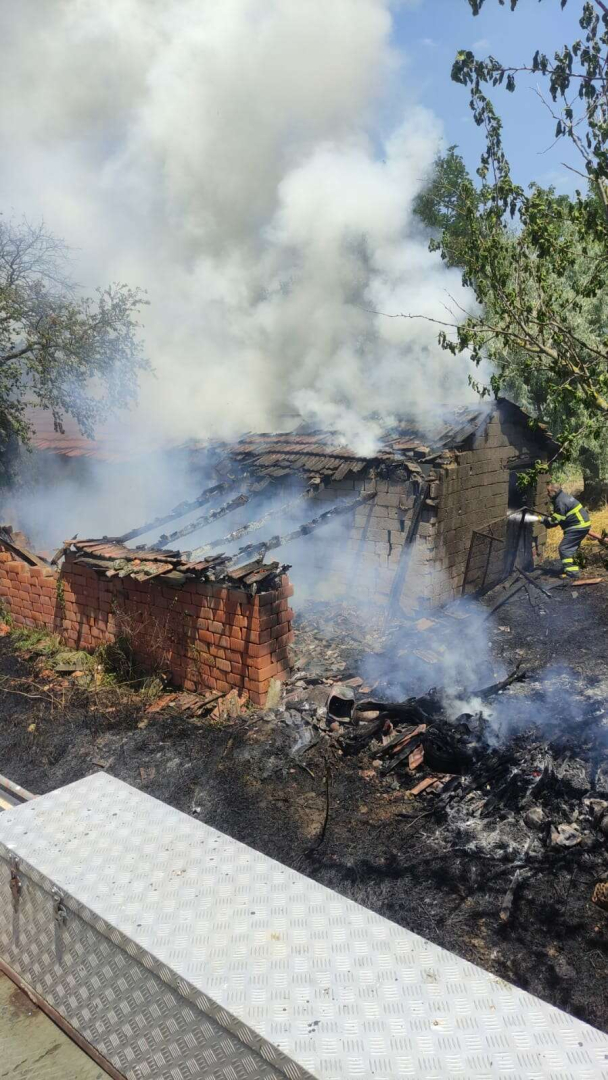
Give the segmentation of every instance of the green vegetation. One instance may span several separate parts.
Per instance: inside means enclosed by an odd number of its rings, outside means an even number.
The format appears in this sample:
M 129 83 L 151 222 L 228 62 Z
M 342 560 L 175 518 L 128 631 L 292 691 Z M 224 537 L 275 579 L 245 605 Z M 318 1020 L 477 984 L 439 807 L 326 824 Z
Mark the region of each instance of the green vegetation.
M 129 688 L 146 698 L 155 699 L 164 690 L 164 681 L 160 675 L 143 672 L 135 663 L 131 644 L 126 636 L 118 639 L 115 643 L 102 645 L 92 654 L 79 650 L 65 648 L 58 636 L 44 629 L 13 626 L 10 614 L 5 608 L 0 607 L 0 618 L 11 627 L 10 640 L 16 652 L 29 659 L 35 659 L 40 669 L 48 674 L 52 673 L 59 676 L 77 673 L 77 685 L 83 689 L 116 688 Z
M 26 414 L 28 405 L 38 405 L 52 412 L 57 430 L 62 430 L 62 420 L 67 414 L 74 418 L 85 435 L 92 436 L 95 424 L 116 408 L 127 406 L 135 400 L 138 374 L 149 367 L 139 340 L 137 314 L 145 301 L 141 292 L 118 283 L 98 290 L 96 298 L 82 297 L 67 273 L 69 251 L 65 243 L 47 231 L 44 225 L 32 226 L 26 221 L 16 224 L 0 219 L 0 454 L 16 441 L 27 444 L 31 433 Z
M 552 428 L 562 446 L 562 460 L 578 461 L 585 477 L 586 497 L 600 497 L 608 475 L 608 448 L 605 433 L 608 410 L 608 302 L 605 285 L 608 256 L 608 122 L 605 103 L 608 93 L 608 8 L 583 2 L 580 23 L 583 36 L 550 59 L 538 49 L 529 64 L 510 68 L 493 57 L 479 62 L 471 51 L 459 52 L 453 66 L 452 79 L 470 89 L 470 104 L 476 124 L 484 131 L 485 145 L 474 182 L 453 146 L 437 161 L 432 179 L 417 204 L 418 213 L 434 234 L 430 243 L 449 265 L 461 267 L 464 284 L 472 289 L 477 304 L 470 310 L 453 310 L 453 322 L 443 322 L 439 342 L 454 354 L 467 352 L 478 366 L 489 359 L 492 374 L 479 389 L 484 393 L 506 392 Z M 533 183 L 527 191 L 513 182 L 502 142 L 502 122 L 485 90 L 503 85 L 514 92 L 518 72 L 531 71 L 548 84 L 548 107 L 556 124 L 549 134 L 556 140 L 569 139 L 581 156 L 583 185 L 572 200 Z M 485 0 L 467 0 L 476 15 Z

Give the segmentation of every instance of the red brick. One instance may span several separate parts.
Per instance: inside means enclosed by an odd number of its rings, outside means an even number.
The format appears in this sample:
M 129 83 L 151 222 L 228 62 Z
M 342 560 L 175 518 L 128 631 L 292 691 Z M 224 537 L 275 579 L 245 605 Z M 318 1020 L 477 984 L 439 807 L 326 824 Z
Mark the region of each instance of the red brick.
M 245 633 L 245 640 L 248 644 L 255 645 L 262 645 L 271 641 L 272 635 L 271 629 L 258 632 L 250 631 Z
M 242 678 L 238 674 L 231 671 L 227 673 L 225 677 L 227 682 L 233 687 L 240 688 L 242 685 Z
M 267 593 L 257 594 L 252 603 L 253 608 L 258 609 L 262 609 L 272 604 L 277 598 L 278 592 L 272 591 Z
M 239 615 L 241 614 L 241 603 L 230 598 L 225 601 L 225 609 L 228 614 Z M 232 596 L 232 592 L 230 595 Z
M 263 681 L 246 678 L 244 681 L 244 685 L 247 690 L 251 690 L 258 693 L 264 693 L 268 690 L 270 683 L 270 678 Z
M 257 666 L 257 661 L 270 655 L 273 648 L 273 643 L 269 641 L 261 645 L 252 644 L 248 644 L 245 656 L 246 662 L 253 662 Z
M 258 681 L 265 681 L 272 678 L 279 670 L 279 663 L 273 662 L 266 666 L 256 670 L 256 677 Z
M 229 650 L 235 652 L 241 655 L 246 651 L 247 645 L 245 641 L 230 637 Z
M 250 690 L 248 694 L 250 701 L 255 705 L 261 707 L 265 706 L 267 695 L 267 691 L 263 693 L 259 693 L 254 690 Z
M 228 603 L 238 603 L 241 605 L 247 605 L 250 601 L 249 594 L 244 589 L 230 588 L 228 595 Z

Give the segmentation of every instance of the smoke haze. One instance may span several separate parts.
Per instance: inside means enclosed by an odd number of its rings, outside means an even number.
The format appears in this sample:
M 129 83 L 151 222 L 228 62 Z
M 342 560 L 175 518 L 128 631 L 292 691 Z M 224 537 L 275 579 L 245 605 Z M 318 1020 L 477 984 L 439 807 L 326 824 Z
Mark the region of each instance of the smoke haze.
M 144 313 L 146 347 L 157 374 L 143 382 L 140 409 L 127 425 L 157 431 L 160 438 L 231 437 L 251 428 L 270 429 L 294 414 L 337 429 L 363 453 L 374 445 L 374 426 L 360 430 L 361 416 L 376 411 L 385 415 L 426 405 L 427 399 L 457 401 L 467 396 L 467 364 L 444 353 L 436 343 L 437 328 L 426 322 L 384 318 L 372 312 L 413 312 L 444 318 L 449 293 L 464 302 L 459 276 L 430 254 L 412 213 L 413 202 L 441 144 L 441 128 L 434 116 L 407 98 L 400 68 L 405 59 L 391 48 L 391 2 L 385 0 L 71 0 L 21 0 L 0 10 L 1 137 L 6 151 L 0 162 L 0 206 L 6 214 L 41 219 L 74 249 L 77 277 L 87 289 L 114 279 L 146 288 L 151 305 Z

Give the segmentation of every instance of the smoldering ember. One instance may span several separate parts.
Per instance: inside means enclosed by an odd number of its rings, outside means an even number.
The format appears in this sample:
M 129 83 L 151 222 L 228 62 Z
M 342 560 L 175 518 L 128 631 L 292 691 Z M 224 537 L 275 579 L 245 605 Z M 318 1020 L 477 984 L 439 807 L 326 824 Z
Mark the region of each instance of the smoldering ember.
M 300 425 L 290 431 L 247 435 L 232 444 L 198 443 L 174 451 L 176 465 L 205 480 L 199 495 L 116 536 L 66 539 L 55 552 L 38 549 L 9 521 L 0 530 L 0 596 L 28 647 L 17 658 L 4 639 L 0 760 L 11 779 L 40 794 L 99 770 L 112 773 L 601 1028 L 606 1022 L 608 763 L 606 571 L 599 546 L 581 580 L 552 578 L 545 556 L 547 497 L 542 475 L 533 491 L 517 480 L 557 451 L 551 435 L 509 400 L 499 401 L 429 414 L 424 428 L 404 421 L 383 431 L 373 455 L 363 457 L 332 433 Z M 90 457 L 104 458 L 100 445 L 56 433 L 36 438 L 38 459 L 63 458 L 67 469 L 83 470 Z M 100 661 L 127 655 L 130 678 L 154 677 L 151 695 L 130 694 L 124 680 L 108 684 Z M 102 468 L 121 470 L 121 461 L 106 461 Z

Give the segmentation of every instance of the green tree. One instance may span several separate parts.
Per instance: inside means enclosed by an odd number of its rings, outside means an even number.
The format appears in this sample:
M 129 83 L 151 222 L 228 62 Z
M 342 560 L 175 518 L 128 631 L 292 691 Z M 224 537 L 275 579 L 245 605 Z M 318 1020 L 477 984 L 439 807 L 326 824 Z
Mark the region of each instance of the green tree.
M 453 321 L 444 321 L 439 342 L 453 353 L 468 352 L 478 365 L 490 358 L 494 369 L 484 393 L 516 386 L 540 415 L 557 418 L 565 458 L 602 439 L 608 413 L 608 321 L 605 300 L 608 253 L 608 118 L 608 10 L 583 2 L 580 23 L 583 37 L 549 58 L 538 50 L 528 65 L 509 68 L 493 57 L 479 62 L 470 51 L 458 52 L 452 71 L 453 79 L 469 88 L 474 121 L 484 131 L 485 143 L 475 183 L 465 175 L 458 187 L 458 263 L 463 267 L 463 282 L 472 289 L 476 303 L 466 310 L 453 305 Z M 510 92 L 516 88 L 517 71 L 534 71 L 547 80 L 549 107 L 555 119 L 555 139 L 569 139 L 581 155 L 583 187 L 572 200 L 555 196 L 555 191 L 533 184 L 526 190 L 514 183 L 502 143 L 502 123 L 486 91 L 504 83 Z M 431 242 L 447 262 L 454 262 L 454 244 L 448 230 Z M 476 14 L 485 0 L 467 0 Z
M 460 251 L 468 238 L 466 213 L 461 203 L 463 186 L 466 180 L 470 183 L 470 177 L 463 159 L 457 151 L 457 147 L 453 144 L 444 152 L 437 155 L 429 180 L 414 202 L 414 210 L 423 223 L 430 229 L 436 239 L 442 237 L 444 256 L 449 266 L 462 266 L 465 252 Z
M 69 252 L 63 241 L 50 234 L 44 225 L 32 226 L 26 221 L 16 224 L 0 220 L 0 452 L 16 440 L 27 445 L 31 432 L 27 419 L 27 406 L 38 405 L 52 412 L 57 430 L 62 430 L 62 419 L 69 413 L 85 435 L 92 436 L 95 424 L 111 411 L 131 404 L 136 399 L 138 373 L 150 368 L 140 342 L 137 315 L 145 301 L 141 292 L 118 283 L 97 291 L 96 298 L 83 297 L 68 275 Z

